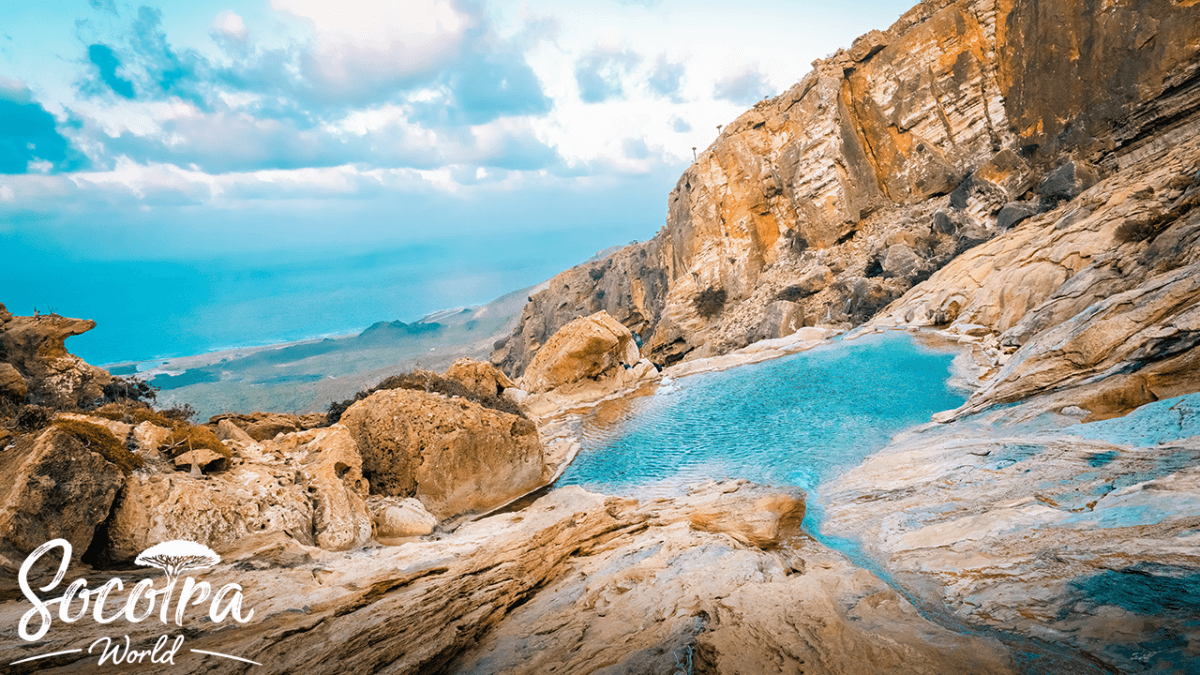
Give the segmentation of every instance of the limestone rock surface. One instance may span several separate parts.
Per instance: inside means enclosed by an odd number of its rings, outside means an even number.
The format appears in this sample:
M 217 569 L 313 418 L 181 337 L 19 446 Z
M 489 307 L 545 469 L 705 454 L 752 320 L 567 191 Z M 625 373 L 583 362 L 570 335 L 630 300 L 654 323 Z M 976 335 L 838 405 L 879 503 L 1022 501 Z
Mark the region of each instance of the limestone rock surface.
M 69 337 L 82 334 L 95 327 L 95 321 L 68 318 L 53 314 L 28 317 L 12 315 L 5 310 L 3 314 L 7 319 L 0 322 L 0 364 L 7 364 L 11 369 L 0 365 L 0 386 L 6 387 L 12 396 L 20 391 L 22 380 L 30 402 L 55 407 L 86 407 L 102 396 L 104 386 L 112 380 L 107 371 L 90 365 L 67 351 L 63 342 Z M 13 370 L 20 376 L 20 380 L 14 377 Z
M 251 621 L 229 631 L 205 622 L 187 622 L 187 649 L 205 649 L 254 660 L 259 673 L 344 673 L 350 663 L 356 671 L 407 674 L 438 672 L 513 673 L 674 672 L 678 664 L 690 663 L 693 672 L 928 673 L 970 672 L 986 675 L 1016 673 L 1002 645 L 979 637 L 958 635 L 930 623 L 884 583 L 812 540 L 790 534 L 769 551 L 741 543 L 715 525 L 710 532 L 693 529 L 688 506 L 666 499 L 644 503 L 593 494 L 573 486 L 553 491 L 522 511 L 491 516 L 468 524 L 441 539 L 347 553 L 327 552 L 269 539 L 256 548 L 233 553 L 204 576 L 214 587 L 236 580 L 255 613 Z M 139 673 L 245 673 L 245 663 L 180 653 L 174 665 L 141 664 Z M 57 625 L 49 639 L 33 648 L 15 644 L 15 635 L 0 636 L 0 645 L 16 656 L 67 648 L 95 630 L 77 623 Z M 94 659 L 76 653 L 38 667 L 48 675 L 94 671 Z M 150 621 L 127 627 L 135 644 L 152 642 L 163 630 Z M 732 490 L 722 494 L 730 513 L 749 510 L 764 494 L 740 497 Z M 784 521 L 788 496 L 767 516 Z M 20 601 L 11 597 L 0 601 L 5 614 Z
M 525 418 L 489 409 L 467 400 L 412 390 L 382 390 L 354 404 L 344 413 L 341 423 L 351 432 L 363 459 L 362 469 L 373 494 L 397 497 L 416 497 L 438 520 L 497 507 L 542 485 L 546 478 L 543 452 L 534 424 Z
M 516 387 L 515 383 L 502 372 L 490 363 L 467 358 L 462 358 L 454 361 L 444 374 L 445 378 L 458 382 L 476 395 L 485 400 L 501 395 L 505 389 Z
M 97 527 L 106 519 L 123 481 L 122 471 L 101 455 L 89 449 L 73 436 L 52 426 L 35 436 L 28 436 L 0 450 L 0 557 L 18 566 L 23 556 L 51 539 L 64 538 L 78 551 L 85 551 L 91 543 Z
M 589 316 L 579 318 L 565 325 L 550 338 L 533 359 L 522 380 L 522 389 L 532 393 L 539 393 L 587 379 L 595 379 L 611 374 L 624 365 L 634 365 L 639 359 L 638 348 L 629 329 L 614 319 L 606 312 L 601 311 Z

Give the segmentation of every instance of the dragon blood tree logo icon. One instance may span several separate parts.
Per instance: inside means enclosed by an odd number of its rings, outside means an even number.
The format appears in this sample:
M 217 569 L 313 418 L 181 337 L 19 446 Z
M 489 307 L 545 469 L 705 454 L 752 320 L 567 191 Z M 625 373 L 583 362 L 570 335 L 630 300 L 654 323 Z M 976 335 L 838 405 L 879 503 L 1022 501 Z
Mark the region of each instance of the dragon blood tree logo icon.
M 135 625 L 148 620 L 156 613 L 160 624 L 182 628 L 188 611 L 209 601 L 208 617 L 215 626 L 230 618 L 243 625 L 253 617 L 253 609 L 243 610 L 243 588 L 237 583 L 226 583 L 215 592 L 207 581 L 197 581 L 190 573 L 217 566 L 221 557 L 205 545 L 185 540 L 173 540 L 150 547 L 136 557 L 135 565 L 160 569 L 163 573 L 159 579 L 147 578 L 137 582 L 121 602 L 118 594 L 124 592 L 124 582 L 116 576 L 97 588 L 89 589 L 87 579 L 78 579 L 69 584 L 59 597 L 46 599 L 30 586 L 29 575 L 39 560 L 61 548 L 61 557 L 53 580 L 36 590 L 45 595 L 59 588 L 71 562 L 72 548 L 68 540 L 55 539 L 39 547 L 26 558 L 18 573 L 20 588 L 33 607 L 23 614 L 18 625 L 18 633 L 22 640 L 33 643 L 45 640 L 56 618 L 63 623 L 74 624 L 88 615 L 100 627 L 122 620 Z M 98 665 L 154 663 L 174 665 L 184 646 L 184 634 L 172 635 L 173 629 L 137 649 L 127 633 L 119 638 L 107 634 L 91 640 L 85 652 L 98 657 Z M 33 655 L 10 662 L 9 666 L 84 652 L 81 646 Z M 262 665 L 252 660 L 220 652 L 191 648 L 188 653 L 233 660 L 253 665 Z M 160 588 L 155 582 L 165 578 Z

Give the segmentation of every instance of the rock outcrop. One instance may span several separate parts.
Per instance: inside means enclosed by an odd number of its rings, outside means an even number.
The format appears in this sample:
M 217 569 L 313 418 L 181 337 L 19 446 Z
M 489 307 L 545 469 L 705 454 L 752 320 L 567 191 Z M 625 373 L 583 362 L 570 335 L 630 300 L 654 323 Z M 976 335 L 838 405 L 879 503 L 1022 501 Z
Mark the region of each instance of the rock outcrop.
M 107 524 L 104 559 L 126 561 L 153 544 L 174 539 L 186 539 L 205 544 L 220 553 L 245 545 L 245 540 L 281 533 L 303 544 L 338 551 L 361 546 L 371 539 L 372 520 L 366 504 L 367 484 L 361 473 L 362 462 L 353 439 L 345 427 L 339 426 L 293 433 L 256 446 L 236 446 L 233 467 L 217 475 L 203 477 L 171 472 L 137 472 L 129 478 Z
M 490 363 L 477 361 L 469 358 L 462 358 L 454 361 L 444 374 L 445 378 L 459 383 L 474 395 L 483 400 L 488 400 L 499 396 L 503 393 L 504 389 L 516 387 L 515 383 L 502 372 Z
M 671 195 L 666 225 L 653 239 L 559 274 L 530 301 L 514 334 L 498 345 L 491 359 L 513 378 L 523 373 L 549 336 L 572 320 L 603 309 L 643 338 L 643 354 L 660 365 L 727 352 L 771 335 L 778 299 L 795 303 L 806 324 L 859 324 L 962 252 L 1086 189 L 1092 182 L 1195 135 L 1200 91 L 1200 5 L 1166 1 L 1111 3 L 1099 12 L 1069 0 L 994 3 L 981 0 L 929 0 L 914 7 L 888 30 L 872 32 L 830 58 L 815 62 L 813 72 L 781 95 L 758 104 L 722 130 L 718 138 L 683 175 Z M 725 292 L 724 308 L 706 317 L 694 301 L 708 288 Z M 818 288 L 808 281 L 823 268 L 835 279 Z
M 618 368 L 632 366 L 641 359 L 631 331 L 602 310 L 590 316 L 572 321 L 557 331 L 537 353 L 522 378 L 522 388 L 532 393 L 539 393 L 587 379 L 597 379 L 614 373 Z
M 184 626 L 186 646 L 171 664 L 142 663 L 134 668 L 141 673 L 244 673 L 247 664 L 187 652 L 196 648 L 253 660 L 261 674 L 371 672 L 414 673 L 676 672 L 947 673 L 1009 674 L 1016 672 L 1003 647 L 994 641 L 956 634 L 932 624 L 883 582 L 785 525 L 795 510 L 795 496 L 742 491 L 746 486 L 715 486 L 687 498 L 700 503 L 720 502 L 728 518 L 704 531 L 693 529 L 691 507 L 674 500 L 639 502 L 588 493 L 577 487 L 556 490 L 520 512 L 496 515 L 471 523 L 436 541 L 413 541 L 403 546 L 368 549 L 352 556 L 273 541 L 233 554 L 202 577 L 214 587 L 233 581 L 243 588 L 246 608 L 255 610 L 251 621 L 231 630 L 189 617 Z M 9 633 L 0 642 L 12 659 L 66 649 L 94 639 L 95 625 L 57 623 L 47 639 L 30 647 Z M 737 513 L 773 521 L 779 544 L 766 550 L 740 542 L 720 527 L 723 521 L 739 532 Z M 12 666 L 14 674 L 92 672 L 96 656 L 69 653 L 56 659 Z M 153 620 L 124 626 L 134 645 L 153 644 L 163 626 Z M 21 601 L 5 595 L 0 611 L 15 613 Z
M 441 519 L 492 509 L 541 486 L 548 477 L 535 425 L 529 419 L 486 408 L 467 400 L 407 389 L 378 391 L 348 408 L 340 422 L 349 429 L 363 458 L 363 473 L 370 484 L 372 494 L 418 499 L 430 513 Z
M 968 415 L 996 404 L 1019 401 L 1036 395 L 1057 394 L 1058 407 L 1080 406 L 1097 418 L 1123 414 L 1148 402 L 1200 390 L 1200 322 L 1200 285 L 1195 281 L 1200 270 L 1200 140 L 1193 138 L 1126 167 L 1051 211 L 1026 220 L 1010 232 L 967 252 L 883 311 L 871 325 L 940 326 L 951 332 L 983 331 L 991 334 L 984 352 L 994 369 L 956 416 Z
M 47 541 L 57 538 L 67 539 L 77 551 L 85 551 L 91 544 L 97 527 L 104 522 L 123 482 L 122 472 L 117 466 L 70 434 L 54 426 L 34 436 L 26 436 L 6 448 L 0 448 L 0 561 L 13 568 L 19 566 L 21 558 Z
M 112 379 L 107 371 L 90 365 L 67 351 L 63 343 L 69 337 L 82 334 L 95 327 L 95 321 L 68 318 L 53 314 L 28 317 L 12 315 L 0 304 L 0 394 L 22 401 L 59 408 L 87 407 L 102 397 L 104 388 Z

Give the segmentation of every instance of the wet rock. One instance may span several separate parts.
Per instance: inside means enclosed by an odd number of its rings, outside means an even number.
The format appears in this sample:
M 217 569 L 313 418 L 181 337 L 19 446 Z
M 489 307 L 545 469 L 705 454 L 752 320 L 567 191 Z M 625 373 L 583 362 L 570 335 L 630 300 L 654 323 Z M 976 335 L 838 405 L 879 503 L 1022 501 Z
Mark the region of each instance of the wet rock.
M 586 379 L 595 379 L 611 374 L 624 365 L 633 365 L 640 359 L 637 347 L 629 330 L 603 311 L 574 320 L 552 336 L 534 357 L 522 380 L 522 388 L 532 393 L 538 393 Z
M 88 550 L 98 525 L 104 522 L 123 482 L 123 475 L 118 467 L 87 447 L 72 435 L 52 426 L 36 436 L 27 436 L 0 451 L 0 557 L 8 557 L 11 564 L 20 565 L 19 559 L 11 557 L 14 553 L 21 557 L 50 540 L 58 538 L 67 539 L 78 552 Z
M 489 409 L 469 401 L 411 390 L 384 390 L 355 403 L 342 417 L 342 423 L 350 430 L 363 459 L 363 471 L 375 495 L 418 498 L 429 512 L 441 519 L 495 508 L 540 486 L 545 479 L 543 453 L 534 424 L 525 418 Z

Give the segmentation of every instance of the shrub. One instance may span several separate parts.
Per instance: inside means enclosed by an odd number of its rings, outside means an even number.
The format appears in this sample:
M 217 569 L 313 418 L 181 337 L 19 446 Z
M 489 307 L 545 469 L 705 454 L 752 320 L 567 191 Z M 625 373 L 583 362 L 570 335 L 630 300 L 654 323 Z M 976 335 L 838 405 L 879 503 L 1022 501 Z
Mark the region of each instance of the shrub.
M 484 407 L 524 418 L 526 416 L 517 405 L 501 395 L 481 396 L 458 382 L 427 370 L 416 370 L 389 377 L 373 387 L 359 392 L 352 398 L 336 402 L 331 402 L 327 411 L 327 425 L 336 424 L 348 408 L 358 401 L 366 398 L 372 394 L 384 390 L 405 389 L 437 393 L 447 396 L 461 398 L 477 403 Z
M 159 412 L 163 417 L 175 422 L 187 422 L 196 416 L 197 412 L 190 404 L 184 403 L 160 409 Z
M 106 459 L 116 465 L 125 475 L 129 475 L 133 469 L 140 468 L 144 465 L 144 460 L 131 452 L 107 429 L 96 424 L 75 420 L 58 420 L 52 425 L 69 434 L 90 450 L 99 453 Z
M 53 420 L 54 412 L 51 408 L 30 404 L 21 408 L 16 417 L 16 426 L 19 430 L 30 431 L 35 431 L 49 426 Z
M 783 300 L 791 302 L 795 302 L 804 298 L 814 295 L 817 291 L 806 289 L 796 285 L 792 285 L 785 288 L 778 292 L 775 297 L 776 300 Z
M 109 383 L 103 387 L 103 394 L 102 403 L 121 402 L 133 402 L 154 401 L 158 390 L 147 382 L 133 378 L 114 377 Z
M 693 301 L 693 305 L 700 316 L 707 319 L 712 317 L 718 314 L 722 311 L 727 299 L 727 294 L 725 290 L 716 288 L 710 286 L 696 296 Z
M 228 459 L 232 457 L 232 453 L 215 435 L 212 431 L 204 427 L 181 423 L 176 425 L 173 431 L 164 441 L 159 450 L 168 454 L 169 457 L 174 458 L 187 452 L 202 448 L 211 450 Z
M 144 404 L 127 402 L 125 403 L 110 403 L 88 413 L 94 416 L 135 425 L 144 422 L 150 422 L 156 425 L 168 428 L 174 427 L 174 421 L 157 411 Z
M 1115 239 L 1121 243 L 1129 243 L 1147 241 L 1152 239 L 1166 229 L 1171 222 L 1169 213 L 1164 211 L 1155 211 L 1138 217 L 1125 220 L 1116 230 L 1114 234 Z

